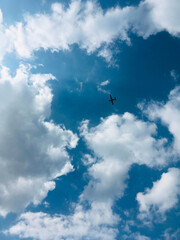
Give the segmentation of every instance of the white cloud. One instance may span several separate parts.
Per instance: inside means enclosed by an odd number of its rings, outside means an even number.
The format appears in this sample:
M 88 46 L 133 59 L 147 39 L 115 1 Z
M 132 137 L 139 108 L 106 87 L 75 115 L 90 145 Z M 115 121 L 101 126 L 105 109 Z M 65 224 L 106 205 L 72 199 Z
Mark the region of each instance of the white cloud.
M 166 212 L 175 207 L 178 202 L 178 197 L 180 194 L 180 181 L 179 183 L 180 175 L 180 169 L 174 168 L 169 168 L 167 173 L 163 173 L 160 180 L 157 181 L 153 183 L 153 187 L 151 189 L 147 188 L 144 193 L 138 193 L 137 196 L 137 200 L 139 204 L 139 209 L 140 213 L 139 216 L 141 219 L 152 218 L 152 214 L 156 216 L 157 217 L 162 217 L 164 218 Z
M 127 240 L 125 239 L 129 240 L 128 239 L 132 240 L 130 239 L 137 240 L 150 240 L 150 238 L 144 235 L 139 234 L 141 233 L 135 232 L 137 233 L 132 233 L 128 235 L 123 235 L 123 239 Z
M 111 91 L 104 89 L 98 85 L 97 88 L 97 89 L 99 92 L 103 92 L 104 94 L 108 94 L 109 96 L 110 92 Z
M 74 214 L 69 216 L 61 215 L 57 214 L 53 216 L 41 212 L 37 213 L 33 213 L 29 212 L 22 214 L 20 218 L 18 223 L 9 229 L 5 234 L 17 235 L 21 238 L 30 238 L 43 240 L 66 239 L 77 240 L 81 239 L 94 240 L 114 240 L 117 233 L 117 230 L 110 225 L 116 224 L 118 220 L 117 216 L 112 214 L 111 206 L 106 204 L 93 203 L 90 210 L 84 210 L 82 205 L 78 205 L 76 206 Z
M 7 28 L 5 28 L 2 22 L 2 15 L 0 11 L 0 34 L 1 38 L 0 55 L 2 56 L 7 52 L 15 50 L 20 57 L 28 58 L 32 56 L 33 52 L 41 49 L 54 51 L 69 50 L 71 45 L 78 44 L 80 48 L 85 49 L 88 54 L 96 52 L 98 56 L 105 58 L 109 62 L 111 61 L 113 52 L 112 50 L 114 41 L 117 40 L 125 41 L 130 44 L 129 32 L 132 31 L 137 34 L 146 38 L 153 34 L 165 30 L 171 34 L 178 37 L 180 36 L 180 22 L 179 18 L 180 6 L 179 0 L 147 0 L 140 2 L 139 6 L 135 7 L 127 7 L 121 8 L 118 6 L 104 10 L 100 6 L 96 1 L 83 1 L 75 0 L 70 3 L 67 8 L 62 3 L 54 3 L 51 7 L 51 13 L 38 13 L 34 15 L 27 15 L 23 22 L 19 22 Z
M 94 1 L 80 2 L 82 1 L 72 1 L 67 9 L 61 3 L 56 3 L 52 4 L 52 14 L 38 14 L 31 16 L 30 15 L 26 16 L 25 23 L 18 23 L 9 27 L 6 34 L 11 41 L 14 48 L 20 57 L 30 57 L 34 51 L 38 51 L 41 47 L 45 50 L 50 49 L 53 51 L 67 50 L 72 44 L 77 43 L 82 48 L 86 49 L 88 53 L 94 52 L 100 48 L 103 47 L 98 54 L 109 60 L 111 59 L 111 54 L 109 49 L 103 46 L 103 44 L 109 45 L 115 38 L 119 37 L 125 40 L 129 40 L 125 31 L 127 23 L 128 22 L 123 20 L 123 16 L 127 13 L 128 9 L 121 10 L 121 8 L 111 9 L 104 13 L 100 6 Z M 121 25 L 117 23 L 121 21 Z
M 91 165 L 96 162 L 96 158 L 91 156 L 90 154 L 84 154 L 83 158 L 82 159 L 83 164 L 87 166 Z
M 146 2 L 148 3 L 150 7 L 152 7 L 151 11 L 150 12 L 151 17 L 156 27 L 162 30 L 165 30 L 171 34 L 175 36 L 176 36 L 180 37 L 180 20 L 179 16 L 180 8 L 180 4 L 179 0 L 170 0 L 172 1 L 166 0 L 147 0 Z
M 5 232 L 13 235 L 17 235 L 22 238 L 26 238 L 30 237 L 42 240 L 50 239 L 70 239 L 74 240 L 79 239 L 115 239 L 118 231 L 115 225 L 119 223 L 120 219 L 112 210 L 114 200 L 123 196 L 129 169 L 134 164 L 144 165 L 157 168 L 167 166 L 172 157 L 172 149 L 167 147 L 167 139 L 157 137 L 157 126 L 151 122 L 145 122 L 137 118 L 132 114 L 126 113 L 122 115 L 113 115 L 101 120 L 100 124 L 90 128 L 87 121 L 82 122 L 80 129 L 80 134 L 84 139 L 88 147 L 94 154 L 86 154 L 82 160 L 88 167 L 88 172 L 90 180 L 80 197 L 79 202 L 75 205 L 73 214 L 67 215 L 57 215 L 51 216 L 44 213 L 23 213 L 17 223 Z M 155 183 L 153 188 L 145 193 L 138 193 L 137 198 L 141 207 L 140 209 L 141 219 L 151 211 L 151 206 L 155 206 L 161 216 L 176 205 L 179 188 L 177 180 L 179 176 L 179 169 L 170 168 L 168 173 L 164 173 L 159 181 Z M 131 234 L 134 239 L 150 239 L 138 233 Z M 163 197 L 161 185 L 163 185 L 166 180 L 166 187 L 167 197 Z M 158 198 L 158 193 L 162 198 Z M 147 207 L 143 208 L 144 204 Z M 123 236 L 128 239 L 128 236 Z
M 44 201 L 43 204 L 45 208 L 49 208 L 50 207 L 50 203 L 46 201 Z
M 178 240 L 180 237 L 180 229 L 179 227 L 176 231 L 172 232 L 174 231 L 170 228 L 169 228 L 165 230 L 162 236 L 162 239 L 165 240 L 173 240 L 171 239 L 175 240 Z
M 108 49 L 108 47 L 106 47 L 102 48 L 100 51 L 99 49 L 98 56 L 104 58 L 107 62 L 111 62 L 113 54 L 112 50 Z
M 63 175 L 67 175 L 67 173 L 75 171 L 74 170 L 73 165 L 69 162 L 67 162 L 63 168 L 62 167 L 61 171 L 56 174 L 55 178 L 57 178 Z
M 88 121 L 84 121 L 80 129 L 81 130 L 81 134 L 84 138 L 88 146 L 94 153 L 98 160 L 88 169 L 89 173 L 92 178 L 81 197 L 94 201 L 112 201 L 114 198 L 122 196 L 126 185 L 125 180 L 127 179 L 130 166 L 135 163 L 140 165 L 145 164 L 150 167 L 156 167 L 163 166 L 167 164 L 168 153 L 164 148 L 165 139 L 156 139 L 152 136 L 156 134 L 156 126 L 152 123 L 140 121 L 133 115 L 129 113 L 125 113 L 124 115 L 112 115 L 105 119 L 102 119 L 100 124 L 93 128 L 88 128 Z
M 47 195 L 47 193 L 55 188 L 55 182 L 52 181 L 55 176 L 60 173 L 62 174 L 65 167 L 70 165 L 70 158 L 65 148 L 72 148 L 76 146 L 77 142 L 77 136 L 70 131 L 51 122 L 46 122 L 45 119 L 50 116 L 52 96 L 51 89 L 46 85 L 46 81 L 55 78 L 50 74 L 34 75 L 29 73 L 29 69 L 22 65 L 17 70 L 14 78 L 10 74 L 8 68 L 2 67 L 0 74 L 0 159 L 0 215 L 4 216 L 11 211 L 15 212 L 23 210 L 30 203 L 39 204 Z M 69 166 L 64 173 L 71 170 Z
M 162 123 L 163 124 L 168 127 L 169 132 L 173 135 L 174 139 L 173 143 L 174 153 L 179 155 L 180 153 L 180 123 L 179 125 L 180 119 L 180 87 L 177 87 L 170 92 L 168 101 L 166 103 L 160 102 L 153 102 L 146 106 L 140 106 L 151 120 L 155 120 L 160 119 Z
M 179 0 L 146 0 L 140 2 L 139 6 L 135 8 L 131 8 L 131 13 L 128 17 L 133 30 L 135 33 L 145 38 L 149 37 L 150 35 L 155 34 L 162 31 L 166 31 L 175 36 L 179 37 L 180 35 L 180 22 L 179 18 L 180 6 Z
M 173 81 L 177 81 L 179 79 L 179 75 L 177 71 L 174 69 L 170 71 L 170 76 L 175 80 Z
M 18 235 L 23 238 L 28 237 L 36 238 L 41 240 L 61 238 L 74 240 L 79 239 L 115 239 L 117 232 L 116 225 L 120 220 L 112 210 L 113 203 L 115 198 L 122 197 L 126 186 L 126 180 L 128 176 L 128 170 L 133 163 L 141 164 L 145 164 L 151 167 L 164 166 L 166 163 L 166 157 L 163 147 L 164 140 L 158 140 L 153 137 L 156 133 L 156 126 L 151 123 L 147 123 L 139 120 L 129 113 L 122 115 L 114 115 L 102 120 L 100 124 L 94 128 L 88 128 L 88 121 L 83 122 L 80 129 L 81 134 L 84 138 L 88 146 L 94 153 L 94 159 L 88 155 L 84 156 L 89 167 L 88 172 L 91 179 L 80 196 L 80 201 L 75 206 L 74 214 L 68 216 L 62 215 L 56 215 L 52 216 L 42 213 L 30 213 L 22 214 L 17 224 L 10 228 L 6 233 Z M 140 235 L 136 235 L 136 239 L 140 239 Z M 147 239 L 143 235 L 141 239 Z M 89 208 L 82 206 L 87 206 L 88 201 Z
M 97 90 L 106 94 L 110 94 L 110 91 L 106 89 L 103 88 L 106 87 L 108 84 L 109 86 L 110 81 L 109 80 L 105 80 L 107 81 L 104 81 L 97 85 Z
M 106 86 L 111 82 L 108 80 L 102 82 L 101 81 L 100 86 Z
M 3 24 L 3 15 L 1 9 L 0 10 L 0 60 L 1 62 L 5 54 L 12 51 L 13 49 L 12 45 L 13 45 L 10 38 L 8 38 L 7 34 L 7 30 Z

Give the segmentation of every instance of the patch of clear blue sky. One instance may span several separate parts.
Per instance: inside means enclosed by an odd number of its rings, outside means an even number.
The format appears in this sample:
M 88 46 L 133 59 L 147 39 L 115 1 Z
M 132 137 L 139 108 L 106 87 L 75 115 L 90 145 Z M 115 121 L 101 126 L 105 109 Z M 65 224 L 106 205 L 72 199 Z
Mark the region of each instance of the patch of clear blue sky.
M 140 101 L 153 99 L 163 101 L 167 100 L 168 93 L 174 86 L 179 84 L 180 79 L 175 83 L 170 75 L 170 71 L 173 69 L 180 73 L 180 40 L 171 36 L 167 32 L 163 32 L 144 40 L 134 35 L 131 36 L 132 42 L 132 46 L 128 46 L 124 43 L 117 42 L 116 46 L 120 51 L 114 55 L 119 67 L 109 67 L 105 61 L 94 54 L 88 56 L 84 50 L 80 50 L 77 45 L 72 46 L 71 51 L 55 53 L 40 51 L 36 53 L 34 59 L 25 61 L 34 64 L 42 63 L 45 67 L 39 67 L 32 72 L 51 73 L 59 80 L 48 83 L 52 86 L 54 96 L 52 104 L 52 111 L 51 118 L 57 123 L 62 123 L 69 129 L 78 132 L 79 123 L 84 119 L 89 119 L 92 125 L 98 124 L 101 117 L 106 117 L 114 113 L 122 114 L 127 111 L 142 117 L 136 106 Z M 50 201 L 50 208 L 45 209 L 42 204 L 34 209 L 31 205 L 28 209 L 32 211 L 44 211 L 50 213 L 58 213 L 69 214 L 71 210 L 71 202 L 78 202 L 78 196 L 82 191 L 88 180 L 84 176 L 86 169 L 81 162 L 81 158 L 88 150 L 81 139 L 78 147 L 70 152 L 74 159 L 73 163 L 75 167 L 75 171 L 61 178 L 57 183 L 56 189 L 48 194 L 46 201 Z M 137 203 L 135 199 L 137 192 L 143 191 L 147 187 L 152 187 L 152 182 L 160 178 L 162 170 L 155 170 L 142 166 L 134 165 L 129 174 L 128 187 L 123 198 L 117 201 L 114 207 L 114 211 L 122 215 L 125 220 L 127 218 L 123 214 L 123 210 L 130 210 L 135 221 L 137 214 Z M 0 6 L 4 15 L 4 20 L 7 24 L 11 24 L 17 21 L 22 21 L 23 14 L 28 13 L 33 14 L 39 12 L 49 12 L 50 6 L 53 1 L 49 1 L 43 2 L 39 0 L 20 0 L 16 1 L 8 0 L 2 0 Z M 162 224 L 156 224 L 153 229 L 140 228 L 134 227 L 133 231 L 139 231 L 153 239 L 159 238 L 163 231 L 169 226 L 176 230 L 179 217 L 174 210 L 169 213 L 167 221 Z M 99 83 L 108 79 L 111 83 L 106 87 L 113 95 L 117 97 L 117 101 L 113 107 L 108 101 L 108 95 L 98 91 L 97 86 Z M 106 8 L 117 5 L 118 2 L 122 7 L 128 5 L 137 5 L 140 1 L 129 1 L 101 0 L 101 7 Z M 4 64 L 11 67 L 12 71 L 16 69 L 21 59 L 17 59 L 14 53 L 5 57 Z M 15 219 L 14 215 L 9 215 L 6 220 L 0 220 L 0 228 L 4 230 L 4 227 L 14 223 Z M 159 134 L 166 137 L 171 138 L 166 128 L 159 126 Z M 2 237 L 1 240 L 8 239 L 19 239 L 14 237 Z M 119 225 L 120 233 L 118 237 L 121 240 L 121 228 Z M 80 87 L 80 82 L 82 82 L 82 90 Z
M 72 51 L 50 54 L 52 53 L 42 51 L 35 54 L 38 61 L 46 66 L 40 70 L 44 72 L 49 72 L 56 76 L 58 80 L 51 83 L 53 88 L 54 95 L 52 111 L 52 117 L 56 122 L 60 121 L 64 122 L 67 127 L 75 130 L 82 119 L 89 119 L 96 124 L 101 117 L 105 117 L 112 113 L 123 113 L 127 111 L 138 114 L 137 104 L 144 100 L 150 101 L 151 99 L 156 100 L 166 100 L 170 91 L 175 85 L 175 83 L 169 73 L 173 68 L 180 72 L 179 60 L 180 62 L 180 43 L 179 39 L 173 38 L 167 32 L 163 32 L 144 40 L 133 35 L 132 38 L 132 46 L 117 43 L 120 52 L 114 56 L 118 63 L 119 67 L 108 67 L 108 64 L 102 59 L 97 57 L 95 54 L 88 56 L 84 50 L 80 50 L 76 45 L 72 47 Z M 109 80 L 110 84 L 106 87 L 112 94 L 116 96 L 118 100 L 114 106 L 110 105 L 108 101 L 109 96 L 97 90 L 97 86 L 101 81 Z M 82 81 L 82 90 L 79 88 Z M 39 72 L 39 68 L 35 71 Z M 71 116 L 74 116 L 72 120 Z

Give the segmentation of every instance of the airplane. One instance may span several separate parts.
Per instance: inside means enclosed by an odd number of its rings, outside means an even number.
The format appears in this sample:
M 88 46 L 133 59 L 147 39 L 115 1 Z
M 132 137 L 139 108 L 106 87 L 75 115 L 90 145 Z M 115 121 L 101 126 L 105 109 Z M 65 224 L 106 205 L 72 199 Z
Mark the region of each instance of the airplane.
M 112 98 L 111 94 L 110 96 L 110 100 L 109 101 L 113 104 L 111 105 L 115 104 L 112 102 L 116 100 L 116 96 L 115 98 Z

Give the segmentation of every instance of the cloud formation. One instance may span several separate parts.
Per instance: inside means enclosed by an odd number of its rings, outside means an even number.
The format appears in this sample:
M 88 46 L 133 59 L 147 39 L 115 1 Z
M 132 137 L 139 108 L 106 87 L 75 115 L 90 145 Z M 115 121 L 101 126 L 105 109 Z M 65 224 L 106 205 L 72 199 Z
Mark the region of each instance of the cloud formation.
M 110 82 L 111 81 L 108 80 L 104 81 L 97 85 L 97 90 L 100 92 L 102 92 L 106 94 L 110 94 L 110 91 L 106 89 L 106 86 L 110 84 Z
M 159 118 L 161 122 L 161 123 L 166 126 L 173 137 L 173 143 L 174 155 L 178 155 L 178 159 L 179 159 L 180 151 L 180 124 L 179 126 L 180 118 L 180 87 L 178 86 L 170 92 L 168 100 L 166 103 L 162 102 L 151 102 L 150 104 L 146 105 L 143 106 L 143 103 L 140 107 L 148 117 L 150 119 L 156 122 Z
M 110 62 L 112 58 L 112 53 L 113 43 L 117 40 L 125 41 L 129 44 L 130 43 L 129 32 L 133 32 L 139 36 L 145 38 L 164 30 L 177 37 L 180 37 L 180 22 L 179 18 L 180 6 L 179 0 L 149 0 L 141 1 L 139 5 L 136 7 L 129 6 L 122 8 L 118 6 L 104 10 L 101 7 L 96 1 L 84 1 L 76 0 L 69 3 L 68 7 L 66 7 L 60 3 L 54 3 L 51 7 L 51 13 L 38 13 L 34 15 L 26 15 L 24 20 L 8 27 L 4 27 L 2 13 L 0 11 L 0 34 L 1 38 L 0 55 L 2 56 L 7 52 L 15 51 L 21 57 L 27 58 L 31 57 L 34 52 L 41 49 L 54 51 L 69 50 L 72 44 L 78 44 L 80 48 L 85 49 L 88 54 L 95 53 Z
M 51 89 L 46 85 L 47 80 L 55 78 L 50 74 L 30 74 L 28 68 L 21 64 L 14 77 L 11 76 L 8 68 L 2 67 L 0 74 L 0 159 L 0 215 L 4 216 L 10 212 L 17 212 L 25 209 L 30 203 L 39 204 L 47 195 L 48 191 L 55 189 L 55 182 L 53 180 L 56 176 L 61 175 L 65 167 L 70 171 L 70 158 L 65 148 L 75 148 L 78 138 L 70 131 L 51 122 L 44 121 L 50 116 L 52 96 Z
M 160 180 L 157 181 L 153 183 L 153 187 L 151 189 L 147 188 L 144 193 L 138 193 L 136 198 L 139 204 L 139 210 L 140 212 L 139 217 L 142 219 L 150 218 L 152 220 L 153 214 L 157 218 L 163 218 L 165 217 L 165 213 L 170 210 L 176 206 L 178 202 L 178 198 L 180 195 L 180 181 L 179 183 L 180 175 L 180 169 L 176 168 L 169 168 L 167 173 L 163 173 Z
M 83 205 L 77 205 L 73 214 L 69 216 L 61 215 L 57 214 L 53 216 L 41 212 L 37 213 L 33 213 L 29 212 L 22 214 L 20 218 L 18 223 L 9 229 L 6 233 L 14 235 L 19 235 L 20 238 L 32 238 L 42 240 L 66 239 L 77 240 L 81 239 L 90 240 L 97 240 L 101 239 L 108 240 L 114 240 L 117 233 L 117 231 L 112 225 L 116 224 L 118 219 L 117 216 L 113 215 L 110 205 L 105 204 L 93 203 L 89 210 L 83 209 Z M 31 231 L 28 230 L 31 229 Z
M 129 113 L 125 113 L 124 115 L 112 115 L 105 119 L 102 119 L 100 124 L 93 128 L 88 128 L 88 121 L 83 122 L 80 130 L 82 135 L 86 142 L 88 147 L 93 151 L 97 159 L 96 163 L 92 164 L 88 171 L 92 179 L 89 183 L 84 192 L 87 199 L 103 201 L 108 201 L 117 198 L 122 197 L 126 185 L 125 181 L 128 176 L 128 172 L 132 164 L 144 164 L 150 167 L 154 167 L 165 166 L 167 163 L 168 153 L 164 147 L 164 143 L 166 143 L 166 139 L 155 139 L 156 131 L 156 125 L 151 123 L 139 120 L 133 115 Z
M 42 240 L 59 238 L 70 239 L 115 239 L 117 235 L 116 225 L 121 219 L 112 211 L 112 207 L 116 198 L 122 197 L 126 186 L 126 181 L 128 177 L 128 172 L 132 164 L 145 164 L 150 167 L 157 167 L 166 165 L 166 153 L 164 149 L 164 139 L 155 139 L 156 129 L 155 124 L 139 120 L 133 115 L 127 112 L 123 115 L 113 115 L 101 120 L 100 124 L 93 128 L 89 128 L 88 121 L 83 121 L 80 130 L 81 134 L 86 142 L 87 146 L 94 152 L 94 156 L 87 154 L 84 156 L 87 161 L 83 160 L 88 167 L 88 172 L 90 177 L 90 181 L 80 196 L 79 201 L 75 206 L 73 214 L 68 216 L 64 215 L 57 215 L 51 216 L 44 213 L 33 213 L 29 212 L 22 214 L 18 222 L 6 232 L 13 235 L 17 235 L 22 238 L 26 238 L 30 237 Z M 149 239 L 138 234 L 133 236 L 136 239 Z M 45 230 L 46 234 L 42 234 Z
M 75 204 L 74 211 L 71 215 L 63 215 L 61 214 L 52 216 L 44 213 L 34 213 L 28 212 L 21 215 L 17 223 L 8 230 L 5 234 L 17 235 L 22 238 L 26 238 L 30 237 L 42 240 L 58 238 L 70 239 L 74 240 L 79 239 L 115 239 L 118 232 L 116 226 L 121 219 L 113 212 L 112 208 L 115 200 L 123 197 L 124 191 L 127 185 L 128 171 L 133 164 L 145 165 L 152 168 L 161 168 L 167 166 L 170 162 L 171 158 L 174 154 L 174 149 L 173 145 L 167 146 L 167 139 L 157 137 L 157 128 L 156 124 L 148 121 L 139 120 L 137 117 L 129 113 L 125 113 L 122 115 L 112 115 L 104 119 L 102 118 L 100 123 L 94 127 L 89 127 L 89 120 L 83 121 L 80 127 L 80 134 L 83 138 L 87 146 L 92 152 L 92 154 L 85 154 L 82 160 L 88 168 L 89 182 L 82 193 L 79 198 L 79 202 Z M 144 220 L 150 217 L 159 216 L 164 217 L 166 212 L 175 207 L 178 201 L 179 189 L 179 185 L 178 181 L 180 173 L 179 169 L 173 168 L 169 168 L 167 173 L 162 174 L 161 179 L 153 184 L 152 189 L 148 189 L 143 193 L 138 193 L 137 198 L 140 208 L 139 218 Z M 152 113 L 156 114 L 156 109 L 151 106 L 159 106 L 156 102 L 155 105 L 149 104 L 149 108 L 145 108 L 150 119 L 154 119 Z M 179 97 L 179 93 L 176 88 L 171 92 L 170 96 L 174 96 L 171 100 L 174 105 Z M 150 239 L 139 233 L 131 233 L 135 239 Z M 159 214 L 153 215 L 154 211 Z M 128 239 L 127 233 L 124 237 Z M 160 106 L 165 106 L 170 100 L 165 104 Z M 46 235 L 42 234 L 46 230 Z M 158 111 L 160 115 L 162 111 Z M 167 126 L 171 129 L 170 125 Z
M 132 233 L 128 235 L 124 234 L 126 235 L 123 235 L 123 239 L 128 240 L 132 240 L 130 239 L 137 240 L 150 240 L 150 238 L 144 235 L 142 235 L 138 232 L 134 233 Z

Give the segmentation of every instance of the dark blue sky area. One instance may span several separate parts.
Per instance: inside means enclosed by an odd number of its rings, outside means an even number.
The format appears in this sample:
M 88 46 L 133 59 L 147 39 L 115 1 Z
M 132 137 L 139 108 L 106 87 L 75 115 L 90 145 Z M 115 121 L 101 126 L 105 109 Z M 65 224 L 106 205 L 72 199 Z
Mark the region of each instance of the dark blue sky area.
M 120 52 L 114 57 L 119 67 L 109 67 L 104 60 L 99 58 L 94 54 L 87 57 L 86 53 L 77 46 L 72 47 L 72 51 L 63 52 L 51 54 L 42 52 L 36 54 L 37 59 L 41 59 L 40 63 L 44 63 L 44 68 L 41 67 L 41 71 L 55 75 L 58 80 L 51 83 L 53 89 L 54 97 L 52 105 L 52 118 L 57 122 L 62 122 L 69 128 L 73 130 L 77 129 L 79 122 L 84 119 L 89 119 L 95 124 L 99 121 L 100 117 L 105 117 L 113 113 L 123 113 L 127 111 L 138 115 L 139 111 L 136 106 L 140 101 L 147 100 L 147 101 L 154 100 L 163 101 L 167 99 L 169 93 L 179 81 L 179 79 L 175 82 L 170 75 L 170 71 L 174 69 L 180 72 L 180 44 L 179 39 L 174 38 L 164 31 L 154 36 L 152 36 L 146 40 L 132 35 L 132 46 L 117 43 Z M 112 95 L 117 97 L 117 101 L 113 107 L 108 101 L 109 96 L 97 90 L 97 85 L 105 80 L 109 80 L 110 84 L 103 88 L 110 91 Z M 33 71 L 39 71 L 39 69 Z

